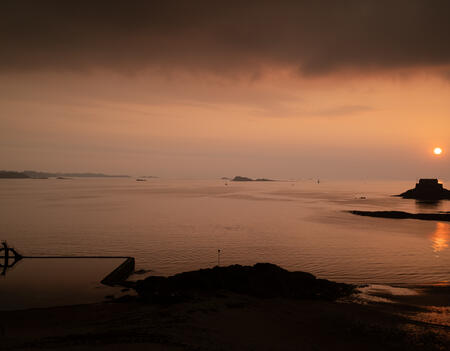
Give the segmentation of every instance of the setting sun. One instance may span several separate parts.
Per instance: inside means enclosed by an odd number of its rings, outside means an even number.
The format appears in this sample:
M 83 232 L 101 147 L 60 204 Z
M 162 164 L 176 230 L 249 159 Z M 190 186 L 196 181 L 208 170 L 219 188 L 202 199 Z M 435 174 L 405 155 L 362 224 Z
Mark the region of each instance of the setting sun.
M 436 155 L 440 155 L 442 153 L 442 149 L 438 147 L 436 147 L 435 149 L 434 147 L 433 153 Z

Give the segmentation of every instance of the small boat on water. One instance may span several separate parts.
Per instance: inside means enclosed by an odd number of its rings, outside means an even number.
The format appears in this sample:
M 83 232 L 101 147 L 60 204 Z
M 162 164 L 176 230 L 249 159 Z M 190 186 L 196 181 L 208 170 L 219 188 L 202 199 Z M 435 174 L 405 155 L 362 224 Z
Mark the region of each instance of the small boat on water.
M 145 179 L 141 178 L 137 178 L 136 181 L 148 181 Z

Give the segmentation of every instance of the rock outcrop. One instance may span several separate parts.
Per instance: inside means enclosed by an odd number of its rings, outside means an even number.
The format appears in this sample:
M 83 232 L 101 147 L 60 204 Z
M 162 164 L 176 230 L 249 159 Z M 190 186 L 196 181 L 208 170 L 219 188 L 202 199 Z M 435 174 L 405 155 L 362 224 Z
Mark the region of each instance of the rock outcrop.
M 134 288 L 140 296 L 146 300 L 157 302 L 174 302 L 201 293 L 216 293 L 222 291 L 267 298 L 274 297 L 282 297 L 302 299 L 316 299 L 333 300 L 350 294 L 354 291 L 354 286 L 342 283 L 338 283 L 322 279 L 318 279 L 312 274 L 298 271 L 290 272 L 276 265 L 268 263 L 259 263 L 252 266 L 233 265 L 225 267 L 217 267 L 181 273 L 169 277 L 153 276 L 137 282 Z
M 353 210 L 348 212 L 356 215 L 374 217 L 382 218 L 401 219 L 412 219 L 427 220 L 446 221 L 450 221 L 450 212 L 428 213 L 411 213 L 400 211 L 365 211 Z

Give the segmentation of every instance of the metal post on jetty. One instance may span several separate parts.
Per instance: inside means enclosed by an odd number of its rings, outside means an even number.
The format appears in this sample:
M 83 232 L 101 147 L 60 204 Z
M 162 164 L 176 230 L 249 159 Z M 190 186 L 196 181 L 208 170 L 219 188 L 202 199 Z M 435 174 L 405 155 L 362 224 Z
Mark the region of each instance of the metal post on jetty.
M 2 273 L 1 271 L 0 275 L 5 276 L 6 274 L 6 269 L 11 268 L 24 257 L 21 255 L 13 248 L 8 247 L 6 241 L 2 241 L 2 246 L 0 249 L 0 259 L 4 259 L 0 261 L 0 268 L 2 268 Z M 10 257 L 12 260 L 11 264 L 10 262 Z M 2 255 L 1 257 L 2 253 L 3 251 L 3 257 Z

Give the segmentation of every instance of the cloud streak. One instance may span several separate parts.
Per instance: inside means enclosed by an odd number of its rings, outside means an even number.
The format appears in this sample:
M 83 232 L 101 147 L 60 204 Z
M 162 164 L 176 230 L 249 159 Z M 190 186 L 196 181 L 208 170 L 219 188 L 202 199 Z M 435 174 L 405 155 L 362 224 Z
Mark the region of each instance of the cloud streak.
M 3 0 L 0 5 L 0 72 L 39 70 L 75 70 L 106 69 L 124 72 L 135 72 L 147 68 L 167 70 L 188 70 L 221 74 L 252 74 L 269 67 L 282 67 L 296 70 L 305 75 L 316 76 L 344 70 L 361 71 L 372 71 L 429 66 L 444 66 L 450 64 L 450 47 L 448 43 L 450 2 L 443 0 L 428 1 L 424 0 L 374 1 L 357 0 L 347 1 L 226 1 L 181 0 L 113 2 L 109 1 Z

